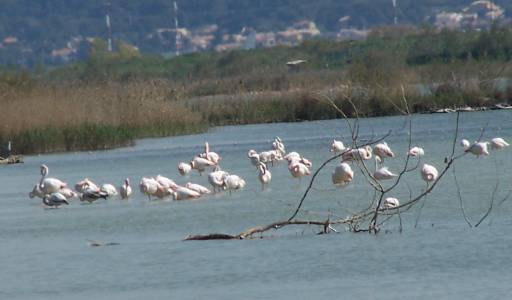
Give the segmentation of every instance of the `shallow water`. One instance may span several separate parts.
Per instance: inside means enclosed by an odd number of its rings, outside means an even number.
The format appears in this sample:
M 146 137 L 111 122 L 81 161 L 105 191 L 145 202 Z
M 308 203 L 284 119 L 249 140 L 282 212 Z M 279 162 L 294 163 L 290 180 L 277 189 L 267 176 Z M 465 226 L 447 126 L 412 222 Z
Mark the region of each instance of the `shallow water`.
M 317 228 L 288 228 L 270 233 L 269 238 L 243 241 L 182 242 L 187 234 L 216 232 L 237 233 L 250 227 L 283 219 L 291 214 L 308 182 L 293 180 L 283 163 L 270 169 L 274 177 L 268 190 L 262 192 L 254 170 L 246 157 L 247 149 L 266 150 L 275 135 L 283 138 L 288 151 L 298 151 L 314 162 L 314 170 L 330 155 L 328 148 L 333 137 L 349 139 L 344 121 L 335 120 L 301 123 L 219 127 L 206 134 L 138 141 L 136 147 L 87 153 L 70 153 L 26 157 L 25 165 L 1 166 L 0 213 L 0 299 L 160 299 L 164 298 L 179 299 L 217 298 L 224 299 L 316 299 L 324 297 L 374 299 L 420 298 L 425 299 L 508 298 L 512 293 L 509 250 L 512 246 L 512 200 L 500 203 L 512 185 L 512 150 L 493 152 L 491 156 L 478 159 L 468 156 L 461 159 L 456 168 L 468 217 L 474 224 L 487 209 L 494 186 L 500 181 L 494 211 L 478 228 L 469 228 L 463 220 L 451 172 L 428 198 L 416 229 L 417 208 L 403 213 L 404 231 L 400 235 L 396 218 L 386 223 L 379 235 L 353 234 L 338 226 L 339 234 L 316 236 Z M 39 178 L 39 164 L 44 163 L 50 167 L 50 175 L 73 183 L 87 176 L 97 183 L 110 182 L 118 185 L 128 176 L 135 185 L 142 176 L 165 175 L 181 183 L 189 181 L 207 184 L 206 178 L 195 173 L 184 179 L 177 174 L 176 165 L 201 151 L 203 141 L 209 141 L 212 150 L 222 154 L 222 168 L 245 178 L 248 183 L 246 189 L 230 194 L 222 193 L 196 201 L 149 201 L 136 190 L 130 202 L 113 199 L 89 205 L 76 202 L 60 209 L 43 210 L 40 200 L 29 200 L 27 195 Z M 321 172 L 299 218 L 324 219 L 327 211 L 343 216 L 366 205 L 373 195 L 359 175 L 344 189 L 336 189 L 329 182 L 334 163 Z M 423 160 L 441 168 L 450 150 L 455 114 L 445 115 L 414 115 L 413 120 L 413 144 L 422 145 L 427 153 Z M 512 141 L 512 111 L 463 113 L 460 124 L 461 136 L 473 141 L 480 136 L 481 128 L 485 126 L 484 139 L 499 136 Z M 365 139 L 392 131 L 386 140 L 402 159 L 407 149 L 407 124 L 402 116 L 361 120 L 361 137 Z M 393 196 L 404 199 L 426 187 L 416 172 L 407 178 Z M 89 247 L 87 239 L 119 243 L 113 246 Z M 385 162 L 393 170 L 397 170 L 403 161 L 397 158 Z

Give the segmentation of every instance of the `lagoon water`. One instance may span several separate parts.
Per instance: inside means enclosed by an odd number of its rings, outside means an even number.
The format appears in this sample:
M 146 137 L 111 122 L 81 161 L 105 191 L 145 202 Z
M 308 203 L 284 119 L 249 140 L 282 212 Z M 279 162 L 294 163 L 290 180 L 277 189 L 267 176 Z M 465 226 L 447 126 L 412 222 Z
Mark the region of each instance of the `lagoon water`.
M 291 178 L 284 163 L 271 168 L 273 179 L 268 190 L 262 192 L 254 170 L 246 156 L 248 149 L 267 150 L 273 136 L 281 136 L 289 151 L 298 151 L 313 162 L 313 171 L 331 155 L 328 150 L 332 137 L 349 139 L 344 120 L 313 122 L 221 127 L 204 134 L 169 138 L 139 140 L 135 147 L 104 151 L 28 156 L 24 165 L 0 166 L 0 299 L 322 299 L 433 299 L 484 299 L 509 298 L 512 294 L 512 261 L 509 254 L 512 247 L 512 200 L 501 201 L 512 187 L 512 148 L 481 158 L 466 156 L 457 162 L 456 169 L 467 215 L 473 224 L 486 212 L 495 184 L 499 184 L 492 214 L 477 228 L 470 228 L 463 219 L 451 171 L 427 199 L 416 229 L 417 207 L 402 214 L 403 232 L 399 233 L 398 218 L 389 220 L 379 235 L 353 234 L 340 225 L 337 234 L 317 235 L 318 227 L 298 227 L 269 232 L 264 239 L 241 241 L 181 241 L 186 235 L 212 232 L 237 233 L 250 227 L 284 219 L 292 213 L 309 180 L 296 181 Z M 191 181 L 207 185 L 207 178 L 194 173 L 187 178 L 178 176 L 176 165 L 201 151 L 203 141 L 209 141 L 212 150 L 222 154 L 222 168 L 245 178 L 248 183 L 246 189 L 231 194 L 221 193 L 196 201 L 150 201 L 140 194 L 136 185 L 140 177 L 160 174 L 173 178 L 179 183 Z M 134 196 L 128 202 L 116 199 L 90 204 L 74 203 L 59 209 L 43 209 L 40 200 L 28 199 L 28 193 L 39 179 L 39 166 L 42 162 L 50 166 L 50 175 L 72 184 L 87 176 L 97 183 L 110 182 L 118 185 L 128 176 L 134 186 Z M 299 218 L 304 219 L 325 219 L 327 210 L 340 217 L 365 206 L 373 195 L 360 175 L 346 188 L 334 188 L 329 182 L 334 163 L 321 172 Z M 426 154 L 423 160 L 441 168 L 450 149 L 456 115 L 413 115 L 413 144 L 424 146 Z M 478 139 L 483 126 L 485 140 L 499 135 L 512 142 L 512 112 L 497 111 L 461 114 L 460 136 L 473 140 Z M 385 162 L 392 170 L 398 170 L 407 150 L 407 124 L 402 116 L 361 120 L 362 139 L 393 132 L 386 140 L 400 157 Z M 416 172 L 406 178 L 393 196 L 404 200 L 426 188 Z M 119 244 L 114 246 L 90 247 L 87 240 L 99 240 Z

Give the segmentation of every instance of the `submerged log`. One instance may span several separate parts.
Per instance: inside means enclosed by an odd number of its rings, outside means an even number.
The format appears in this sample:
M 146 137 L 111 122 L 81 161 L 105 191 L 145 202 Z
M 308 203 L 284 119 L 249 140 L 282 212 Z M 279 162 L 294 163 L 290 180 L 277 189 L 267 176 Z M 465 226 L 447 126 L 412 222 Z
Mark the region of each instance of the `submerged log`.
M 191 235 L 187 236 L 184 240 L 227 240 L 240 239 L 240 237 L 227 234 L 215 233 L 211 234 L 199 235 Z
M 23 163 L 23 156 L 21 155 L 10 155 L 9 157 L 5 158 L 0 157 L 0 165 L 9 164 Z

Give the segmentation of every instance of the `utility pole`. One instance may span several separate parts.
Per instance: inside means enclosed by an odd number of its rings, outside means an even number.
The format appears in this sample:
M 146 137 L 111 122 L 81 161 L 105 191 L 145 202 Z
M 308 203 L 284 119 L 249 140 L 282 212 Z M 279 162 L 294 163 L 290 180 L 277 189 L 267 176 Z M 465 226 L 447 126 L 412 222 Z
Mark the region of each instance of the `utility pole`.
M 397 17 L 397 0 L 392 0 L 392 2 L 394 10 L 394 25 L 397 25 L 398 22 Z
M 180 55 L 181 41 L 181 35 L 179 31 L 178 16 L 178 8 L 177 1 L 173 1 L 174 7 L 174 13 L 175 33 L 175 56 L 179 56 Z
M 111 20 L 110 16 L 111 12 L 111 4 L 112 3 L 108 2 L 105 4 L 106 8 L 106 24 L 108 32 L 108 52 L 112 52 L 113 51 L 112 42 L 112 35 Z

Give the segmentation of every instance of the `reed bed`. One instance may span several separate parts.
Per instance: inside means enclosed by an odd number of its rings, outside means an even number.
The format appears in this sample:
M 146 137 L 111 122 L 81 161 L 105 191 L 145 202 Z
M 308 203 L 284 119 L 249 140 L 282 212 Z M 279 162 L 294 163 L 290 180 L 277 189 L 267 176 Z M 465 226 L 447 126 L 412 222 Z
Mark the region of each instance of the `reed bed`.
M 454 108 L 467 105 L 475 107 L 491 105 L 498 102 L 512 102 L 512 88 L 498 88 L 497 81 L 511 77 L 512 71 L 508 65 L 502 68 L 495 64 L 464 64 L 456 63 L 416 67 L 400 66 L 390 70 L 390 64 L 356 64 L 347 68 L 335 70 L 304 69 L 297 72 L 281 69 L 266 73 L 251 73 L 247 75 L 180 81 L 172 81 L 168 79 L 138 79 L 103 81 L 70 81 L 46 82 L 34 80 L 29 77 L 0 79 L 0 106 L 2 114 L 0 121 L 0 145 L 13 140 L 15 153 L 39 153 L 61 151 L 105 149 L 132 144 L 135 138 L 188 134 L 206 130 L 209 126 L 298 121 L 340 118 L 341 114 L 333 109 L 329 101 L 333 102 L 349 117 L 367 117 L 400 114 L 405 112 L 402 90 L 404 88 L 410 110 L 414 112 L 422 112 L 447 107 Z
M 13 141 L 14 151 L 18 153 L 35 153 L 59 151 L 105 149 L 132 144 L 134 138 L 153 136 L 163 136 L 192 133 L 205 130 L 206 126 L 200 114 L 192 111 L 176 100 L 174 87 L 165 81 L 153 80 L 124 83 L 112 82 L 87 84 L 83 83 L 35 84 L 27 88 L 9 87 L 0 97 L 2 116 L 0 120 L 0 142 Z

